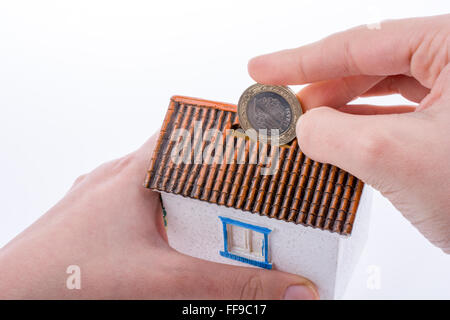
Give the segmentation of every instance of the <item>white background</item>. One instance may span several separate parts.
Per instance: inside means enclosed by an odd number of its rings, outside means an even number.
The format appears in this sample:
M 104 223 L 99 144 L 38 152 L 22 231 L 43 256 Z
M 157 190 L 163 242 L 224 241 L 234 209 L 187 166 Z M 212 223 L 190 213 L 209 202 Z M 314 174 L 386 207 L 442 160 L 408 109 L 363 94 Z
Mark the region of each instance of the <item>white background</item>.
M 382 19 L 450 13 L 450 1 L 278 1 L 165 1 L 36 1 L 0 0 L 0 248 L 39 217 L 64 195 L 76 177 L 91 170 L 102 162 L 125 154 L 139 147 L 161 124 L 171 95 L 178 94 L 236 103 L 242 91 L 253 83 L 247 73 L 247 62 L 252 56 L 309 43 L 334 32 L 361 24 L 376 22 Z M 450 257 L 433 247 L 381 195 L 375 194 L 369 242 L 347 291 L 346 298 L 450 298 Z M 367 287 L 370 266 L 375 266 L 381 273 L 381 287 L 375 291 Z M 401 98 L 395 97 L 372 98 L 371 102 L 386 104 L 401 102 Z

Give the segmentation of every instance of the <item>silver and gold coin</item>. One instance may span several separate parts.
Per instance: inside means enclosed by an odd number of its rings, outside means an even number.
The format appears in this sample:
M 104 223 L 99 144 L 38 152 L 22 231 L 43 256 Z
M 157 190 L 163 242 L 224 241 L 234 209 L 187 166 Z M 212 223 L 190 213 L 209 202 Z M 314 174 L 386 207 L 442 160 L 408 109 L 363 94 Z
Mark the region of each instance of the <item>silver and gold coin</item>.
M 282 145 L 288 143 L 294 139 L 296 135 L 295 130 L 296 122 L 302 113 L 302 109 L 300 103 L 295 94 L 290 88 L 283 86 L 264 85 L 257 83 L 246 89 L 241 96 L 238 103 L 238 112 L 240 125 L 245 132 L 250 129 L 254 129 L 258 135 L 258 139 L 269 143 Z

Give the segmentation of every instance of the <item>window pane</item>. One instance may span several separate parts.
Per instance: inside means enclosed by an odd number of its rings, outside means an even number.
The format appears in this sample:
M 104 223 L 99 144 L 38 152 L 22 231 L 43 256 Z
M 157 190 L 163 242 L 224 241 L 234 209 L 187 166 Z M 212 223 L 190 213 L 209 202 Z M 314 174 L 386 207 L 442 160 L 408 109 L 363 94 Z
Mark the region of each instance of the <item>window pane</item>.
M 264 234 L 259 232 L 238 226 L 229 224 L 227 225 L 228 241 L 228 250 L 231 252 L 239 255 L 248 257 L 253 259 L 262 260 L 264 259 L 264 254 L 263 250 L 264 246 Z
M 228 225 L 228 236 L 230 237 L 229 242 L 230 249 L 231 251 L 235 250 L 240 251 L 248 251 L 248 243 L 246 239 L 247 229 L 238 226 L 232 225 Z
M 262 257 L 263 255 L 263 248 L 264 238 L 264 234 L 255 231 L 251 231 L 251 253 L 256 256 Z

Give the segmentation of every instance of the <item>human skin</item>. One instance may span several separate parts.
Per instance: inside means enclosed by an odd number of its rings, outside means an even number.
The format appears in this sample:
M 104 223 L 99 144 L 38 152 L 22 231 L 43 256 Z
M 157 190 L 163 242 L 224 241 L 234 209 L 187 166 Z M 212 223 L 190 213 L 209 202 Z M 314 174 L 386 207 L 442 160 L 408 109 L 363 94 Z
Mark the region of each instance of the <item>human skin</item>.
M 216 299 L 318 299 L 317 290 L 312 282 L 300 276 L 267 270 L 226 265 L 197 259 L 177 252 L 168 245 L 163 223 L 159 197 L 157 193 L 143 187 L 144 176 L 154 147 L 156 134 L 138 150 L 122 158 L 106 163 L 89 173 L 78 178 L 63 199 L 52 208 L 41 218 L 0 250 L 0 299 Z M 79 266 L 81 273 L 81 289 L 69 290 L 65 284 L 70 275 L 66 273 L 68 266 Z
M 249 62 L 249 72 L 258 82 L 277 84 L 298 84 L 314 82 L 299 93 L 302 103 L 308 110 L 298 124 L 299 143 L 303 151 L 313 159 L 334 164 L 354 174 L 381 191 L 431 241 L 449 253 L 450 172 L 448 163 L 450 158 L 450 116 L 449 15 L 440 17 L 397 21 L 382 23 L 380 31 L 361 27 L 335 35 L 312 45 L 256 58 Z M 0 298 L 69 298 L 232 299 L 245 298 L 278 299 L 284 297 L 302 299 L 319 297 L 314 285 L 305 278 L 280 272 L 225 265 L 204 261 L 178 253 L 169 247 L 161 219 L 162 215 L 158 195 L 142 187 L 143 177 L 155 143 L 153 137 L 138 150 L 122 158 L 104 164 L 90 173 L 78 178 L 64 198 L 35 223 L 0 250 Z M 347 106 L 348 102 L 359 96 L 398 93 L 419 104 L 414 113 L 401 113 L 417 107 L 394 106 L 387 109 L 370 106 Z M 81 290 L 67 290 L 67 266 L 78 265 L 81 271 Z
M 450 247 L 450 14 L 432 17 L 408 19 L 382 22 L 377 29 L 363 26 L 332 35 L 316 43 L 253 58 L 248 65 L 249 73 L 258 83 L 279 85 L 309 84 L 297 94 L 306 111 L 297 124 L 297 136 L 301 150 L 314 160 L 335 165 L 353 174 L 378 190 L 432 243 L 448 254 Z M 416 105 L 383 107 L 370 105 L 348 105 L 357 97 L 383 95 L 399 93 Z

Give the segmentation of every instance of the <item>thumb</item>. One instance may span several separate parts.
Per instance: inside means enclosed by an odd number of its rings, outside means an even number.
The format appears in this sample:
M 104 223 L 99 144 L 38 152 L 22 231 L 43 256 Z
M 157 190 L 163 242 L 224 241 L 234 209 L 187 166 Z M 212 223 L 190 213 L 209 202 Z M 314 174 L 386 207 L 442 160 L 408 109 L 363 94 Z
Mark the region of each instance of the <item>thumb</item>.
M 354 175 L 381 191 L 387 191 L 402 182 L 400 177 L 404 177 L 407 172 L 400 172 L 407 167 L 401 165 L 412 160 L 406 158 L 408 154 L 411 155 L 410 131 L 412 118 L 410 114 L 389 114 L 363 115 L 344 113 L 328 107 L 318 107 L 310 110 L 300 117 L 296 130 L 300 148 L 307 156 L 317 161 L 334 165 Z
M 183 298 L 188 299 L 224 299 L 229 300 L 242 299 L 246 300 L 253 299 L 271 299 L 306 300 L 314 300 L 319 298 L 317 290 L 315 286 L 310 280 L 296 275 L 290 274 L 275 270 L 269 270 L 256 268 L 235 266 L 206 261 L 200 259 L 184 256 L 184 259 L 190 260 L 182 264 L 182 273 L 179 269 L 175 274 L 182 277 L 182 279 L 172 278 L 179 286 L 182 282 L 187 290 L 180 288 L 179 292 L 185 292 L 189 295 Z

